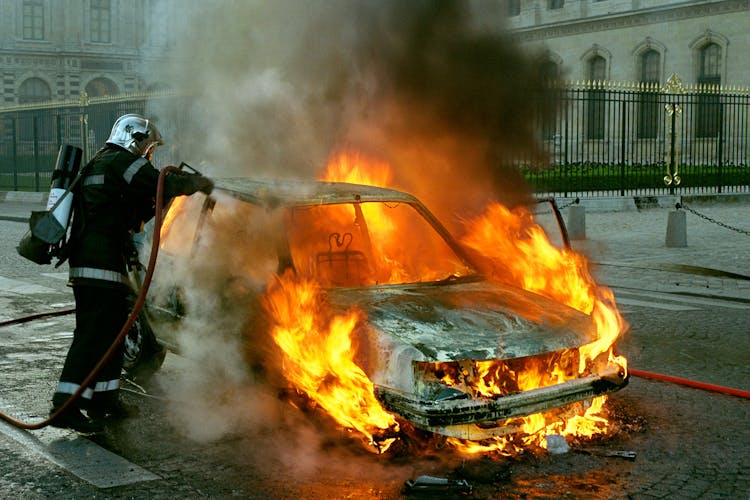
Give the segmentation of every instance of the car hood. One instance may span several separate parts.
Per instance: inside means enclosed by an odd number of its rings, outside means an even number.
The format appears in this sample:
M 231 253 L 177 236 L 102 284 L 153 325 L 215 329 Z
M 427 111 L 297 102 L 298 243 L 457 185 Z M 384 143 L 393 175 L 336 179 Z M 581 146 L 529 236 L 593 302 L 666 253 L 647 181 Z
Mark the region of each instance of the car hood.
M 420 352 L 419 360 L 438 362 L 468 359 L 478 360 L 507 359 L 534 355 L 582 346 L 595 340 L 595 325 L 589 316 L 545 297 L 519 289 L 485 281 L 474 281 L 337 289 L 329 291 L 329 301 L 335 308 L 344 309 L 357 306 L 367 314 L 370 332 L 378 343 L 388 345 L 389 352 L 408 345 Z

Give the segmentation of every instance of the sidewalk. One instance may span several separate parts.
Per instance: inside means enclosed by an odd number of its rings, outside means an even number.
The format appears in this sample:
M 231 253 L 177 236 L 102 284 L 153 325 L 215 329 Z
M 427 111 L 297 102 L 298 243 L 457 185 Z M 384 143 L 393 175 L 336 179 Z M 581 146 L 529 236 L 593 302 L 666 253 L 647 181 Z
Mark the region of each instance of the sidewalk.
M 0 220 L 23 222 L 27 222 L 32 211 L 45 210 L 46 204 L 49 193 L 45 192 L 0 191 Z
M 682 204 L 716 221 L 711 222 L 688 211 L 686 215 L 687 231 L 687 247 L 671 248 L 666 246 L 667 223 L 670 212 L 675 210 L 674 206 L 627 210 L 615 212 L 586 212 L 586 240 L 571 241 L 573 248 L 589 258 L 597 281 L 613 286 L 628 288 L 644 288 L 654 291 L 711 296 L 750 302 L 750 233 L 750 201 L 728 201 L 721 203 L 711 200 L 686 201 L 683 197 Z M 723 226 L 719 223 L 744 231 L 738 232 Z
M 572 247 L 590 260 L 593 273 L 597 281 L 612 287 L 649 289 L 653 291 L 711 296 L 750 303 L 750 234 L 734 231 L 719 223 L 750 233 L 750 195 L 711 195 L 707 196 L 685 196 L 641 197 L 609 197 L 581 198 L 580 205 L 586 207 L 585 222 L 586 239 L 571 241 Z M 47 193 L 0 192 L 0 220 L 27 222 L 31 210 L 45 210 Z M 687 248 L 668 248 L 665 243 L 668 216 L 678 202 L 718 222 L 711 222 L 690 212 L 686 213 L 687 229 Z M 574 200 L 562 198 L 557 200 L 559 206 L 564 206 Z M 567 209 L 562 209 L 563 216 L 567 219 Z

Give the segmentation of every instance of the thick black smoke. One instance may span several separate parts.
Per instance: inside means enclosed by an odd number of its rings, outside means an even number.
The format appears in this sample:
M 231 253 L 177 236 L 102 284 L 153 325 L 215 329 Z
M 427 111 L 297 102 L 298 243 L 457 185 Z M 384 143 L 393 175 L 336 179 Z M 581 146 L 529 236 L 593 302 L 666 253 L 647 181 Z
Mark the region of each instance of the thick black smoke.
M 444 217 L 481 207 L 488 197 L 514 204 L 525 198 L 526 188 L 512 160 L 539 156 L 532 114 L 535 106 L 552 107 L 543 97 L 535 59 L 521 51 L 503 31 L 502 2 L 490 1 L 437 0 L 333 0 L 317 2 L 280 1 L 270 2 L 237 2 L 185 3 L 187 21 L 181 41 L 184 50 L 169 80 L 192 97 L 188 115 L 175 134 L 183 154 L 194 162 L 209 161 L 213 175 L 315 178 L 329 157 L 342 147 L 355 149 L 391 163 L 399 186 L 421 197 Z

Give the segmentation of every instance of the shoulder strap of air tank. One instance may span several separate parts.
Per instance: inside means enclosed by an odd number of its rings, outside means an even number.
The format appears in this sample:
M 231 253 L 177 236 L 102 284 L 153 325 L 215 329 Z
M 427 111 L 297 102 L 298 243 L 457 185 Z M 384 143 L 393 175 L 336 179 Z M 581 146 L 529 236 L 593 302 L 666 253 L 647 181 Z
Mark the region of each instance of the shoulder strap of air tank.
M 81 168 L 76 176 L 63 194 L 59 197 L 57 201 L 48 211 L 53 213 L 61 203 L 66 196 L 72 191 L 84 175 L 84 172 L 88 166 L 88 164 Z

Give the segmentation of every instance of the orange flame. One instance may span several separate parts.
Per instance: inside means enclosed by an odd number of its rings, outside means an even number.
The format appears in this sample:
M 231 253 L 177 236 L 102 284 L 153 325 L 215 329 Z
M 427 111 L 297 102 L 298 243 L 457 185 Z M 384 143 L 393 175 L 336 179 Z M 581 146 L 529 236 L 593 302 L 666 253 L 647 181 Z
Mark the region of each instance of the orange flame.
M 543 229 L 537 225 L 528 210 L 521 208 L 512 211 L 498 203 L 490 203 L 484 215 L 466 223 L 466 233 L 460 242 L 481 257 L 484 272 L 488 278 L 523 288 L 568 305 L 592 317 L 596 330 L 591 343 L 578 349 L 573 357 L 567 357 L 562 369 L 559 358 L 547 363 L 531 362 L 519 369 L 510 370 L 518 390 L 526 390 L 564 382 L 586 373 L 604 358 L 626 368 L 626 359 L 613 356 L 612 344 L 627 327 L 616 307 L 611 291 L 595 283 L 588 270 L 588 263 L 583 256 L 567 249 L 559 249 L 550 243 Z M 310 279 L 295 278 L 286 274 L 270 287 L 266 299 L 266 306 L 275 322 L 273 337 L 285 355 L 285 373 L 289 381 L 318 403 L 341 425 L 356 429 L 371 441 L 378 432 L 396 427 L 393 416 L 385 412 L 374 397 L 372 384 L 352 356 L 352 334 L 363 319 L 360 311 L 351 311 L 343 316 L 330 316 L 322 299 L 318 283 Z M 544 436 L 551 434 L 588 436 L 606 431 L 609 422 L 599 415 L 606 397 L 599 397 L 590 402 L 580 402 L 558 410 L 510 420 L 503 425 L 519 430 L 516 434 L 475 443 L 449 438 L 459 452 L 470 453 L 488 452 L 511 453 L 531 444 L 546 447 Z M 390 215 L 377 206 L 362 206 L 362 210 L 373 210 L 365 214 L 373 252 L 378 258 L 377 267 L 389 269 L 391 276 L 381 282 L 397 282 L 402 255 L 392 249 L 397 246 L 400 252 L 409 252 L 407 247 L 391 237 L 404 231 Z M 392 182 L 388 164 L 368 161 L 354 154 L 341 154 L 329 164 L 323 180 L 387 186 Z M 497 361 L 476 362 L 477 382 L 470 390 L 481 397 L 496 397 L 506 391 Z M 456 384 L 445 369 L 446 374 L 442 382 L 449 385 Z M 425 268 L 418 279 L 432 279 Z
M 514 285 L 551 298 L 590 315 L 596 327 L 595 336 L 591 343 L 579 348 L 578 369 L 573 373 L 567 373 L 554 364 L 539 365 L 531 363 L 518 378 L 519 390 L 525 390 L 548 385 L 551 376 L 555 379 L 553 383 L 561 383 L 587 373 L 596 359 L 605 352 L 607 359 L 626 369 L 626 358 L 613 356 L 612 345 L 627 326 L 617 309 L 611 290 L 596 284 L 588 270 L 588 261 L 581 255 L 568 249 L 560 249 L 551 244 L 542 228 L 534 222 L 533 217 L 526 208 L 518 208 L 512 211 L 496 202 L 488 206 L 484 215 L 468 222 L 462 243 L 483 257 L 483 272 L 492 279 Z M 562 415 L 565 410 L 556 410 L 514 420 L 522 429 L 525 444 L 534 444 L 546 448 L 545 436 L 552 434 L 590 436 L 607 431 L 608 420 L 600 415 L 606 396 L 601 396 L 593 399 L 582 415 Z M 496 451 L 506 452 L 513 447 L 509 437 L 490 439 L 479 447 L 456 439 L 448 440 L 463 453 Z M 492 393 L 494 387 L 485 387 L 482 391 Z
M 392 182 L 392 175 L 389 163 L 367 158 L 357 152 L 349 151 L 347 152 L 342 152 L 332 158 L 328 165 L 322 177 L 322 181 L 333 182 L 343 182 L 381 187 L 393 187 Z
M 595 283 L 588 269 L 588 262 L 582 255 L 568 249 L 560 249 L 550 243 L 543 229 L 533 221 L 533 217 L 526 208 L 521 207 L 512 211 L 497 203 L 491 203 L 483 216 L 468 222 L 466 233 L 461 242 L 485 258 L 483 272 L 494 280 L 508 283 L 551 298 L 592 316 L 596 325 L 596 342 L 583 350 L 585 355 L 581 357 L 581 372 L 585 362 L 592 360 L 605 351 L 609 349 L 626 327 L 626 323 L 617 309 L 611 290 Z
M 160 249 L 173 254 L 184 253 L 190 246 L 195 230 L 195 225 L 190 223 L 190 218 L 184 216 L 195 202 L 192 198 L 184 195 L 173 198 L 163 219 L 160 234 Z
M 372 443 L 376 442 L 376 437 L 384 431 L 397 431 L 398 427 L 394 417 L 383 409 L 374 396 L 372 383 L 361 368 L 354 361 L 355 348 L 352 344 L 352 333 L 362 319 L 360 311 L 352 310 L 343 315 L 330 315 L 319 286 L 316 282 L 297 277 L 289 270 L 270 285 L 263 303 L 275 321 L 271 335 L 284 354 L 284 374 L 295 386 L 322 407 L 340 425 L 358 430 Z M 384 451 L 382 441 L 379 450 Z

